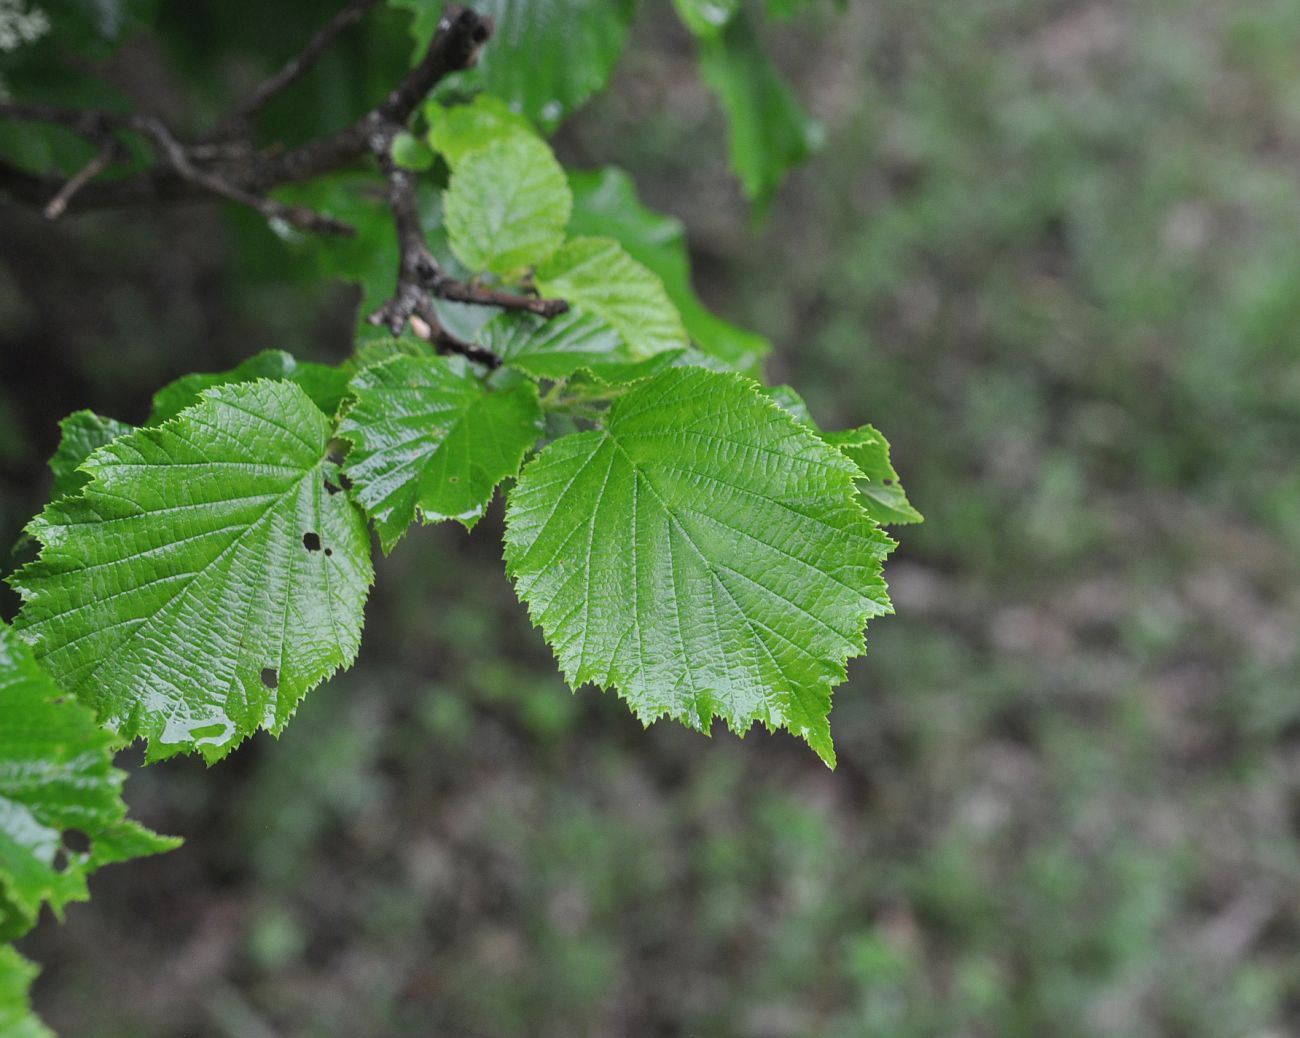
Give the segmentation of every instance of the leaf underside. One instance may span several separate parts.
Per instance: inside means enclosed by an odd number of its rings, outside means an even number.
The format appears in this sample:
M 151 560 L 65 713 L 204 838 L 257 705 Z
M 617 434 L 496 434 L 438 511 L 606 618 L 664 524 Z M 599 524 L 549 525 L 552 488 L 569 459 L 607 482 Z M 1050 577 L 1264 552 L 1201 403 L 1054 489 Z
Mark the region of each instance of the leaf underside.
M 25 601 L 16 623 L 60 686 L 97 710 L 100 719 L 126 739 L 147 738 L 151 760 L 196 748 L 213 761 L 261 727 L 279 733 L 306 691 L 355 658 L 372 570 L 364 516 L 339 488 L 336 465 L 325 457 L 331 423 L 299 386 L 263 380 L 214 388 L 172 422 L 127 434 L 98 450 L 83 467 L 92 478 L 79 497 L 53 503 L 28 528 L 43 545 L 42 556 L 9 579 Z
M 846 659 L 864 652 L 863 626 L 868 618 L 891 611 L 880 566 L 893 544 L 865 514 L 853 482 L 861 475 L 849 460 L 760 394 L 755 383 L 740 376 L 680 367 L 641 382 L 614 403 L 603 428 L 559 439 L 526 466 L 508 501 L 506 566 L 535 623 L 543 629 L 570 684 L 616 687 L 646 724 L 666 714 L 702 731 L 718 716 L 741 734 L 755 722 L 788 729 L 805 738 L 828 764 L 835 761 L 827 719 L 832 686 L 844 680 Z

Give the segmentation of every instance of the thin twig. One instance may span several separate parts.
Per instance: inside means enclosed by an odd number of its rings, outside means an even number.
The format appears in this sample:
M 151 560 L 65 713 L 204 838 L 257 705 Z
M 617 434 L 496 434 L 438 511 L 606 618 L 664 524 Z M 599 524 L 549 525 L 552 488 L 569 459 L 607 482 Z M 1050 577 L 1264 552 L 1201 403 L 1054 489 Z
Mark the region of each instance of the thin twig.
M 569 304 L 564 300 L 520 295 L 468 284 L 439 273 L 427 285 L 428 290 L 435 296 L 451 301 L 475 305 L 491 306 L 505 309 L 525 311 L 549 319 L 569 311 Z
M 66 210 L 69 201 L 91 180 L 113 163 L 120 153 L 120 148 L 114 140 L 104 145 L 98 153 L 69 179 L 49 202 L 43 212 L 46 219 L 55 220 Z
M 459 354 L 490 369 L 495 369 L 501 366 L 502 360 L 498 355 L 485 347 L 465 341 L 446 330 L 434 306 L 429 300 L 425 299 L 418 304 L 411 318 L 413 328 L 441 352 Z M 424 325 L 423 330 L 414 327 L 417 321 Z
M 427 94 L 447 75 L 472 65 L 494 29 L 490 18 L 449 3 L 429 48 L 422 60 L 404 76 L 381 104 L 345 128 L 290 149 L 274 146 L 257 150 L 204 142 L 189 149 L 182 146 L 182 164 L 168 158 L 129 177 L 86 184 L 69 202 L 68 212 L 192 199 L 214 193 L 254 207 L 259 211 L 314 230 L 330 230 L 329 222 L 319 224 L 302 210 L 272 202 L 264 197 L 274 187 L 313 178 L 349 165 L 373 153 L 374 134 L 393 124 L 404 125 Z M 98 111 L 79 111 L 32 103 L 0 102 L 0 119 L 53 122 L 102 143 L 102 135 L 110 131 L 140 130 L 137 117 Z M 61 188 L 64 180 L 36 175 L 0 159 L 0 188 L 15 199 L 42 209 Z
M 257 86 L 248 97 L 229 113 L 209 136 L 210 140 L 224 138 L 243 127 L 272 100 L 304 76 L 329 46 L 345 29 L 358 22 L 378 0 L 353 0 L 312 37 L 299 54 L 292 58 L 273 75 Z
M 195 166 L 191 161 L 185 149 L 159 120 L 146 116 L 137 116 L 132 121 L 132 127 L 152 141 L 162 156 L 181 177 L 198 185 L 214 194 L 253 208 L 268 219 L 278 219 L 306 230 L 330 234 L 351 235 L 356 232 L 350 225 L 301 206 L 289 206 L 252 192 L 218 174 Z

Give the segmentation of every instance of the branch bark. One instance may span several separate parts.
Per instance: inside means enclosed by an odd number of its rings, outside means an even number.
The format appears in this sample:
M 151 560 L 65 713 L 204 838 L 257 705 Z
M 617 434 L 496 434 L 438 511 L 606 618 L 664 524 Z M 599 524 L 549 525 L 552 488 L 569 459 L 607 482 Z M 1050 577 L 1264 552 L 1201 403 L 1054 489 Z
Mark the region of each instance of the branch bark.
M 187 147 L 178 141 L 179 155 L 158 134 L 156 125 L 145 126 L 141 117 L 102 111 L 78 111 L 40 104 L 0 101 L 0 119 L 45 122 L 63 126 L 101 144 L 104 136 L 122 132 L 142 133 L 163 150 L 158 163 L 123 179 L 86 183 L 67 204 L 68 212 L 182 201 L 214 194 L 244 203 L 280 185 L 311 179 L 371 156 L 375 134 L 394 124 L 404 124 L 433 87 L 449 74 L 471 66 L 494 29 L 490 18 L 450 3 L 426 54 L 380 104 L 347 127 L 294 148 L 213 147 L 209 141 Z M 0 189 L 17 201 L 42 208 L 62 189 L 63 179 L 33 174 L 0 159 Z M 313 230 L 336 230 L 323 222 Z M 163 127 L 168 137 L 177 138 Z

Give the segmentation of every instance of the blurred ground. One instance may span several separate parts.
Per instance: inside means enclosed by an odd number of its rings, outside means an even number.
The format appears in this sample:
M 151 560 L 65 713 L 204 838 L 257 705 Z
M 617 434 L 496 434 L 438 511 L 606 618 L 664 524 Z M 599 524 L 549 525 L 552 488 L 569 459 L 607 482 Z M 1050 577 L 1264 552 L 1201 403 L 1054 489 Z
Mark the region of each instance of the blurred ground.
M 704 738 L 663 726 L 644 733 L 616 698 L 566 691 L 499 569 L 500 510 L 476 531 L 418 530 L 382 565 L 359 667 L 308 698 L 280 744 L 260 737 L 213 771 L 183 760 L 140 771 L 127 792 L 144 820 L 188 839 L 184 850 L 96 876 L 93 900 L 24 943 L 46 967 L 36 1003 L 65 1036 L 733 1036 L 751 1038 L 1267 1037 L 1300 1034 L 1300 652 L 1300 3 L 863 0 L 768 34 L 801 94 L 829 126 L 828 144 L 754 225 L 725 170 L 721 120 L 694 78 L 687 40 L 650 4 L 611 93 L 576 118 L 559 142 L 570 164 L 625 163 L 649 202 L 686 219 L 702 291 L 717 308 L 777 341 L 771 373 L 800 387 L 825 426 L 872 422 L 885 431 L 925 526 L 905 529 L 889 575 L 899 616 L 878 622 L 832 713 L 842 765 L 833 774 L 789 737 Z M 0 544 L 41 504 L 57 418 L 80 406 L 138 421 L 154 388 L 181 371 L 221 368 L 269 345 L 332 360 L 345 354 L 349 295 L 292 282 L 213 207 L 46 224 L 0 210 Z M 303 87 L 329 112 L 328 69 Z

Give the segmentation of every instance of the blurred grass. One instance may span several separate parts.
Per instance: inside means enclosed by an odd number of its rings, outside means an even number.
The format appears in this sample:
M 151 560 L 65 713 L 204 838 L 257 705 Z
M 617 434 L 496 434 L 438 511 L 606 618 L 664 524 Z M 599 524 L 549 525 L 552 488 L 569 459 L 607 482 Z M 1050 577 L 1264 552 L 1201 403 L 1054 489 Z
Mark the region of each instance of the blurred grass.
M 1299 1031 L 1300 581 L 1300 6 L 1293 3 L 872 0 L 837 16 L 827 4 L 768 37 L 830 135 L 825 152 L 788 183 L 762 226 L 753 226 L 723 165 L 721 121 L 691 74 L 689 44 L 661 11 L 650 9 L 611 93 L 563 133 L 562 148 L 574 164 L 626 163 L 647 199 L 687 220 L 704 294 L 779 343 L 772 373 L 799 386 L 824 425 L 877 424 L 927 524 L 906 530 L 889 574 L 900 615 L 878 623 L 832 714 L 842 765 L 833 775 L 789 738 L 642 730 L 614 697 L 566 692 L 499 570 L 499 514 L 477 532 L 417 531 L 383 566 L 359 669 L 312 695 L 278 746 L 261 738 L 213 772 L 183 761 L 144 771 L 130 790 L 148 820 L 190 839 L 184 852 L 104 874 L 91 904 L 34 937 L 28 951 L 51 964 L 36 996 L 67 1035 L 578 1035 L 1265 1038 Z M 221 223 L 202 209 L 140 222 L 133 238 L 115 221 L 79 225 L 68 273 L 40 249 L 48 231 L 5 212 L 0 308 L 7 407 L 0 407 L 1 523 L 8 532 L 40 503 L 38 465 L 62 410 L 94 405 L 131 419 L 163 377 L 275 346 L 336 357 L 341 301 L 273 279 L 244 283 Z M 49 386 L 49 357 L 30 354 L 46 340 L 66 374 Z M 69 283 L 91 286 L 74 309 L 59 310 Z M 185 234 L 161 268 L 158 234 Z M 23 272 L 45 254 L 47 286 Z

